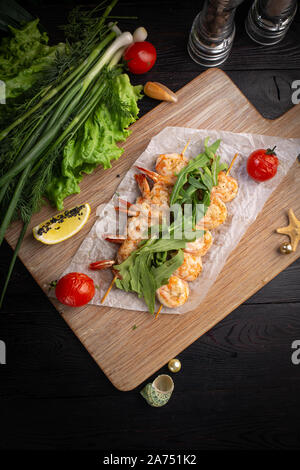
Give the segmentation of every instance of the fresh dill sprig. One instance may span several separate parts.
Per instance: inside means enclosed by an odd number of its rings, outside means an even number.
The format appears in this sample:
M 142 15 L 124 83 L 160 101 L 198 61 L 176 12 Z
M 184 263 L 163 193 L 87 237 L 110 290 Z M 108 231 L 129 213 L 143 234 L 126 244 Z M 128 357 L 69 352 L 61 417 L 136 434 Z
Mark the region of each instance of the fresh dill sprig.
M 43 202 L 43 194 L 62 157 L 64 147 L 69 139 L 75 135 L 98 105 L 110 93 L 106 90 L 111 86 L 112 81 L 105 66 L 111 61 L 118 49 L 128 44 L 129 38 L 128 34 L 115 40 L 116 34 L 104 23 L 118 0 L 106 1 L 91 12 L 85 13 L 81 10 L 73 11 L 70 24 L 65 29 L 67 40 L 64 50 L 56 55 L 54 63 L 45 71 L 38 84 L 30 90 L 23 101 L 11 111 L 9 125 L 0 131 L 1 150 L 0 155 L 0 245 L 2 242 L 9 223 L 17 217 L 21 219 L 26 227 L 33 213 L 38 210 Z M 5 290 L 17 254 L 16 250 L 5 284 Z M 24 229 L 17 245 L 19 250 L 24 233 Z M 120 112 L 127 112 L 121 103 Z M 101 10 L 103 16 L 98 16 Z

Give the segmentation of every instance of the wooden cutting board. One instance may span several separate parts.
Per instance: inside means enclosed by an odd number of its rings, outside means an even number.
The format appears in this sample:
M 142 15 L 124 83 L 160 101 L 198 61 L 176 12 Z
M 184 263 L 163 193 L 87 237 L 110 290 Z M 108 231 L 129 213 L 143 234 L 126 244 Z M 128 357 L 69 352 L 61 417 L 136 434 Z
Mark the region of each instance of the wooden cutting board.
M 300 164 L 296 162 L 278 189 L 267 202 L 262 212 L 231 255 L 213 287 L 200 307 L 184 315 L 161 315 L 156 321 L 147 313 L 93 306 L 74 309 L 66 307 L 53 300 L 54 304 L 65 320 L 113 384 L 120 390 L 127 391 L 137 386 L 216 324 L 300 256 L 300 245 L 296 252 L 286 256 L 278 254 L 278 245 L 287 238 L 275 233 L 275 228 L 287 225 L 287 211 L 291 206 L 300 219 Z M 93 211 L 88 223 L 80 233 L 63 243 L 53 246 L 43 245 L 34 240 L 31 234 L 32 227 L 53 214 L 53 208 L 46 207 L 34 216 L 20 252 L 20 258 L 43 290 L 47 292 L 49 282 L 60 276 L 95 221 L 95 213 L 98 205 L 110 199 L 124 174 L 147 146 L 151 138 L 167 126 L 182 126 L 194 128 L 213 129 L 300 138 L 300 105 L 296 106 L 287 113 L 274 121 L 264 119 L 249 102 L 224 72 L 211 68 L 178 91 L 178 104 L 161 103 L 132 126 L 132 134 L 124 146 L 125 153 L 112 169 L 104 171 L 100 169 L 91 175 L 85 177 L 81 185 L 81 194 L 68 198 L 64 206 L 69 207 L 87 201 L 91 204 Z M 16 222 L 9 230 L 6 237 L 11 246 L 15 246 L 20 228 Z

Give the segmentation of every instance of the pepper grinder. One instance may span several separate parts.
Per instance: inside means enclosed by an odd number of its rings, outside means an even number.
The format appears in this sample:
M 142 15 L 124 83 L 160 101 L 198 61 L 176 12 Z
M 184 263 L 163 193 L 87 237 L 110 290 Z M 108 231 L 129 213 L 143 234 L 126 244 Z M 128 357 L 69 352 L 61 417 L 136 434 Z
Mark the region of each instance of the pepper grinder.
M 244 0 L 205 0 L 203 8 L 195 18 L 190 33 L 188 45 L 188 51 L 191 58 L 196 62 L 207 67 L 214 67 L 219 65 L 225 61 L 228 57 L 231 49 L 235 34 L 235 30 L 234 17 L 237 6 L 241 4 Z
M 278 43 L 283 39 L 287 32 L 297 11 L 297 0 L 255 0 L 249 11 L 245 26 L 247 32 L 250 38 L 256 42 L 263 45 L 272 45 Z

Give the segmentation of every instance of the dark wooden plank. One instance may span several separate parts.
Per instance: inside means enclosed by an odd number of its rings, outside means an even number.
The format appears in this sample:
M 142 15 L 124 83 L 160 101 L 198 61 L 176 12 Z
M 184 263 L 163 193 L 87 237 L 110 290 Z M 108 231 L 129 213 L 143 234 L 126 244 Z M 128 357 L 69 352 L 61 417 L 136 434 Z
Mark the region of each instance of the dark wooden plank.
M 299 448 L 299 367 L 291 365 L 291 341 L 300 338 L 299 312 L 300 308 L 299 275 L 300 266 L 298 260 L 228 317 L 180 355 L 184 369 L 175 377 L 175 392 L 168 406 L 158 411 L 147 406 L 137 392 L 120 393 L 112 386 L 21 264 L 17 264 L 0 319 L 0 339 L 6 340 L 8 365 L 0 367 L 0 406 L 2 429 L 0 447 L 4 449 L 20 448 L 27 449 L 104 449 L 195 448 L 199 449 L 240 448 L 256 449 L 285 448 Z M 223 67 L 241 90 L 265 117 L 274 118 L 283 113 L 291 106 L 289 88 L 292 81 L 300 78 L 300 18 L 299 11 L 288 35 L 282 43 L 271 48 L 262 47 L 252 43 L 244 31 L 243 22 L 251 0 L 245 0 L 236 17 L 237 33 L 231 56 Z M 176 91 L 196 76 L 204 69 L 191 61 L 186 52 L 186 44 L 190 25 L 202 2 L 197 0 L 154 0 L 150 2 L 135 0 L 121 0 L 115 13 L 139 16 L 138 24 L 144 24 L 149 30 L 149 38 L 158 48 L 158 61 L 153 70 L 144 77 L 132 77 L 135 83 L 148 80 L 160 81 Z M 76 3 L 72 1 L 58 2 L 54 0 L 41 2 L 27 0 L 28 8 L 37 12 L 54 41 L 64 39 L 56 26 L 65 21 L 67 9 Z M 0 251 L 0 275 L 2 280 L 12 252 L 5 242 Z M 146 97 L 141 104 L 141 116 L 157 104 Z M 131 20 L 122 23 L 133 28 L 138 22 Z
M 264 118 L 275 119 L 283 114 L 294 106 L 292 102 L 292 83 L 299 79 L 300 74 L 298 69 L 288 71 L 272 69 L 264 71 L 242 70 L 235 71 L 233 70 L 225 71 L 243 93 L 256 108 Z M 151 81 L 159 81 L 165 84 L 174 91 L 176 91 L 181 88 L 183 84 L 187 83 L 199 75 L 197 71 L 186 71 L 182 74 L 170 73 L 168 69 L 163 71 L 153 70 L 151 77 Z M 151 110 L 155 104 L 153 98 L 145 97 L 140 105 L 142 115 Z M 132 76 L 133 83 L 138 84 L 140 80 Z
M 170 449 L 245 448 L 249 449 L 264 448 L 293 448 L 299 445 L 299 411 L 298 402 L 300 383 L 297 367 L 291 364 L 291 344 L 300 334 L 299 303 L 290 305 L 287 312 L 282 305 L 262 306 L 243 305 L 181 355 L 183 371 L 174 377 L 175 387 L 174 394 L 169 404 L 158 412 L 148 407 L 136 391 L 124 394 L 114 389 L 84 350 L 80 348 L 62 321 L 49 315 L 33 315 L 28 318 L 28 313 L 20 313 L 5 320 L 1 316 L 0 327 L 3 335 L 11 338 L 8 344 L 10 353 L 8 365 L 1 374 L 3 385 L 0 392 L 2 424 L 10 423 L 1 441 L 0 448 L 71 449 L 131 449 L 159 448 Z
M 300 57 L 300 43 L 299 39 L 300 13 L 300 8 L 285 39 L 277 45 L 271 47 L 261 46 L 253 42 L 247 35 L 244 28 L 244 21 L 252 1 L 245 0 L 238 9 L 236 15 L 237 32 L 230 58 L 221 66 L 229 75 L 264 117 L 275 119 L 293 106 L 291 99 L 291 82 L 299 79 Z M 139 20 L 118 20 L 122 30 L 133 30 L 137 24 L 145 25 L 149 32 L 149 40 L 155 44 L 158 54 L 157 63 L 151 71 L 142 76 L 130 76 L 134 83 L 144 83 L 148 80 L 155 81 L 160 81 L 176 91 L 201 73 L 205 68 L 193 62 L 187 52 L 187 44 L 189 31 L 194 17 L 201 8 L 203 2 L 196 0 L 189 0 L 185 2 L 167 0 L 148 2 L 140 2 L 136 0 L 120 0 L 114 11 L 115 15 L 126 16 L 137 16 Z M 67 7 L 83 2 L 68 0 L 66 8 L 61 8 L 59 3 L 55 0 L 40 3 L 35 9 L 49 32 L 50 37 L 56 40 L 63 40 L 63 33 L 56 26 L 66 22 Z M 145 98 L 141 105 L 141 115 L 155 107 L 155 101 Z M 89 6 L 96 5 L 96 2 L 89 2 Z
M 175 73 L 180 69 L 181 73 L 195 71 L 199 74 L 204 68 L 193 62 L 189 57 L 186 50 L 188 36 L 193 19 L 200 10 L 203 3 L 201 0 L 187 0 L 183 2 L 179 0 L 152 0 L 152 2 L 141 2 L 137 0 L 120 0 L 114 11 L 114 15 L 127 16 L 137 16 L 139 20 L 118 20 L 123 30 L 127 28 L 132 30 L 137 23 L 145 26 L 149 31 L 149 40 L 156 45 L 158 52 L 158 59 L 156 68 L 166 68 Z M 299 30 L 300 20 L 300 14 L 299 9 L 287 35 L 281 43 L 270 47 L 258 45 L 251 40 L 245 32 L 244 22 L 253 0 L 244 0 L 237 10 L 235 21 L 237 28 L 236 36 L 230 57 L 222 67 L 226 70 L 265 70 L 269 69 L 286 70 L 299 68 L 300 58 Z M 67 9 L 85 2 L 69 0 L 63 9 L 61 3 L 56 0 L 49 0 L 41 2 L 33 8 L 47 29 L 52 39 L 63 40 L 63 33 L 56 27 L 66 22 Z M 92 1 L 87 4 L 94 7 L 98 2 Z

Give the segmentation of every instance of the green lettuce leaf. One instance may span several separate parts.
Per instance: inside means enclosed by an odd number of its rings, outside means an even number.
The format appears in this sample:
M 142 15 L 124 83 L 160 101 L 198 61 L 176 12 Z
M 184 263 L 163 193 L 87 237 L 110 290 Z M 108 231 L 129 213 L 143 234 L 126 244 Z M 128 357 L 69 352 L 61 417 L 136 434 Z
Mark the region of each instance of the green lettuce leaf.
M 155 280 L 156 286 L 156 290 L 163 285 L 168 283 L 169 279 L 174 272 L 183 264 L 184 258 L 184 252 L 180 249 L 177 254 L 158 267 L 152 267 L 151 271 Z
M 130 134 L 128 127 L 131 123 L 135 122 L 138 116 L 139 109 L 136 102 L 141 98 L 141 92 L 142 86 L 131 86 L 128 74 L 121 74 L 114 78 L 110 86 L 113 86 L 114 100 L 102 102 L 96 110 L 87 120 L 74 137 L 68 141 L 64 149 L 61 166 L 59 173 L 52 180 L 47 189 L 47 197 L 59 210 L 63 210 L 63 202 L 66 197 L 72 194 L 80 192 L 79 184 L 82 179 L 84 174 L 90 174 L 99 165 L 106 169 L 111 167 L 111 162 L 118 159 L 122 154 L 124 149 L 117 146 L 117 142 L 125 141 Z
M 61 43 L 55 46 L 48 46 L 48 37 L 46 32 L 41 33 L 38 28 L 39 18 L 26 24 L 20 28 L 9 27 L 11 33 L 10 36 L 3 38 L 0 45 L 0 79 L 5 82 L 6 90 L 6 99 L 8 100 L 16 98 L 23 93 L 30 89 L 41 77 L 46 68 L 53 64 L 57 52 L 63 52 L 65 45 Z

